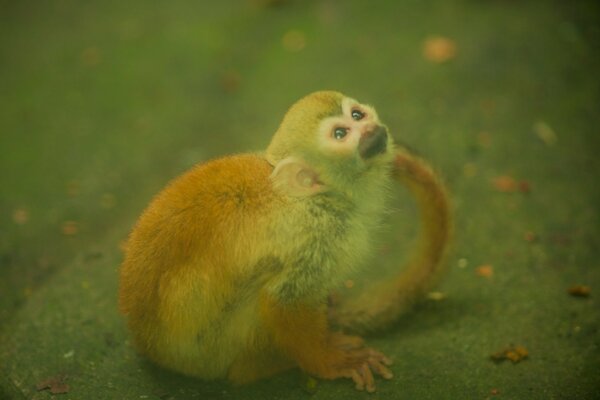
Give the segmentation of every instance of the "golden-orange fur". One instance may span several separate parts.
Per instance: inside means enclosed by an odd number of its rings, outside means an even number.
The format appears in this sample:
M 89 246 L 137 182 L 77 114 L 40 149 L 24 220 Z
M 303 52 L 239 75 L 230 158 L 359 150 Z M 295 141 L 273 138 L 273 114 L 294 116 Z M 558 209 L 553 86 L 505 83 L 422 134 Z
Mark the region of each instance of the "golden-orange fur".
M 422 207 L 422 217 L 426 219 L 417 257 L 405 280 L 384 292 L 387 299 L 372 293 L 368 300 L 359 300 L 355 314 L 342 307 L 338 324 L 350 327 L 385 325 L 398 314 L 407 298 L 423 292 L 441 264 L 450 229 L 448 205 L 442 185 L 424 161 L 397 151 L 373 109 L 335 92 L 316 92 L 300 100 L 289 110 L 265 154 L 241 154 L 202 163 L 169 184 L 148 206 L 130 235 L 121 269 L 119 302 L 138 350 L 156 363 L 176 371 L 206 379 L 226 378 L 236 383 L 247 383 L 295 366 L 324 379 L 351 378 L 359 389 L 375 390 L 373 372 L 388 379 L 392 376 L 386 356 L 365 346 L 362 339 L 331 331 L 326 302 L 328 293 L 369 254 L 371 234 L 379 224 L 388 188 L 396 177 L 411 188 Z M 353 325 L 350 321 L 354 315 L 359 322 Z M 346 131 L 336 132 L 341 125 Z

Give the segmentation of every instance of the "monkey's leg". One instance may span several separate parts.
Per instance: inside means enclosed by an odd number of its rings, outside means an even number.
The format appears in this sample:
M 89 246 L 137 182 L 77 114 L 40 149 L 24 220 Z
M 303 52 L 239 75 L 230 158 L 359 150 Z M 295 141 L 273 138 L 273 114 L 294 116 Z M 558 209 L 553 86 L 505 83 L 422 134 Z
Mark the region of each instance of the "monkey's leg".
M 261 304 L 261 315 L 265 326 L 270 332 L 274 346 L 294 360 L 301 369 L 318 377 L 326 379 L 349 378 L 353 380 L 357 389 L 371 392 L 375 391 L 373 372 L 380 375 L 386 379 L 391 379 L 393 375 L 387 367 L 391 364 L 390 360 L 381 353 L 375 350 L 364 346 L 362 339 L 328 331 L 326 308 L 322 306 L 308 306 L 300 304 L 283 304 L 275 299 L 268 296 L 263 296 Z
M 293 361 L 283 356 L 273 349 L 267 350 L 257 350 L 248 351 L 238 356 L 230 368 L 228 374 L 228 379 L 235 384 L 243 384 L 252 382 L 264 378 L 268 377 L 292 368 L 296 366 Z

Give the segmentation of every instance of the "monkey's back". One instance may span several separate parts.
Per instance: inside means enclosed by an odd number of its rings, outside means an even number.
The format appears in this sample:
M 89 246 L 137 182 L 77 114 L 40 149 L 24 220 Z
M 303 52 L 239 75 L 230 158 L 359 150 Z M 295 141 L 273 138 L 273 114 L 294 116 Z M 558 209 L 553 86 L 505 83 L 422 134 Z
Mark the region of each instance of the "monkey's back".
M 222 375 L 237 347 L 236 340 L 243 340 L 250 332 L 254 321 L 246 320 L 252 313 L 243 311 L 252 304 L 232 304 L 239 300 L 239 288 L 244 286 L 247 280 L 257 279 L 255 271 L 251 270 L 268 251 L 264 248 L 273 206 L 280 199 L 273 193 L 269 176 L 273 169 L 261 156 L 248 154 L 221 158 L 197 166 L 174 180 L 155 197 L 138 221 L 128 240 L 121 270 L 119 301 L 122 312 L 126 315 L 136 346 L 141 351 L 160 364 L 186 373 L 210 378 Z M 203 369 L 200 357 L 213 359 L 206 360 L 211 366 Z M 239 332 L 227 332 L 234 325 Z

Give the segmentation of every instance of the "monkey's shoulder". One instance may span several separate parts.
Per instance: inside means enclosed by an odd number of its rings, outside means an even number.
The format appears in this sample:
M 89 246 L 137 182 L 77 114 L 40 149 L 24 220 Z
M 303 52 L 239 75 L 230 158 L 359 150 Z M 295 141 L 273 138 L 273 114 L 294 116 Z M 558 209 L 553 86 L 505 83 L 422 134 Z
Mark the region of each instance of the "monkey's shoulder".
M 194 209 L 198 207 L 209 213 L 213 208 L 219 212 L 248 211 L 264 205 L 273 196 L 272 187 L 269 177 L 273 169 L 263 156 L 255 154 L 239 154 L 216 159 L 197 165 L 171 182 L 157 197 L 156 201 L 160 203 L 168 203 L 169 208 L 180 209 Z
M 213 254 L 215 246 L 224 247 L 235 244 L 237 240 L 257 242 L 272 207 L 273 193 L 269 178 L 272 168 L 261 155 L 241 154 L 217 159 L 199 164 L 169 183 L 166 188 L 156 195 L 139 219 L 128 241 L 128 254 L 144 260 L 153 259 L 157 264 L 165 263 L 186 262 L 192 255 Z
M 174 186 L 200 190 L 232 190 L 237 187 L 254 188 L 257 190 L 263 189 L 268 183 L 268 178 L 272 171 L 272 166 L 267 162 L 265 158 L 257 154 L 238 154 L 211 160 L 207 162 L 198 164 L 186 173 L 174 181 Z

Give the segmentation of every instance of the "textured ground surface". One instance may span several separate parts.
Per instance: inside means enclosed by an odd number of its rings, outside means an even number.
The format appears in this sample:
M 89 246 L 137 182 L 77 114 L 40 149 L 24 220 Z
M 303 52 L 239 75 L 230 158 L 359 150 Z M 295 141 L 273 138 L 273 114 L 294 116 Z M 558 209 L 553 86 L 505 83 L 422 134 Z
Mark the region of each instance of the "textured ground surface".
M 54 396 L 66 399 L 355 399 L 590 399 L 597 396 L 600 364 L 600 249 L 598 137 L 600 10 L 593 2 L 493 1 L 281 1 L 274 7 L 248 1 L 191 2 L 175 1 L 156 6 L 140 1 L 74 1 L 0 2 L 0 399 L 49 399 L 53 394 L 35 388 L 45 380 L 65 375 L 69 393 Z M 389 331 L 369 341 L 395 359 L 395 380 L 380 383 L 376 395 L 355 392 L 349 382 L 320 382 L 313 390 L 304 375 L 294 371 L 245 388 L 192 380 L 153 368 L 133 353 L 116 306 L 117 273 L 121 255 L 119 245 L 146 203 L 169 179 L 199 161 L 224 154 L 264 148 L 287 106 L 306 93 L 331 87 L 373 104 L 398 138 L 423 154 L 443 173 L 452 192 L 457 215 L 456 240 L 447 278 L 439 288 L 446 298 L 426 301 Z M 414 232 L 413 207 L 405 193 L 399 193 L 389 238 L 410 238 Z M 530 358 L 516 364 L 491 362 L 490 355 L 511 345 L 525 346 Z M 405 247 L 382 250 L 383 269 L 393 268 Z M 573 297 L 566 292 L 575 283 L 591 287 L 590 297 Z M 369 276 L 380 275 L 373 260 Z M 439 35 L 451 42 L 428 40 Z M 427 42 L 435 48 L 423 54 Z

